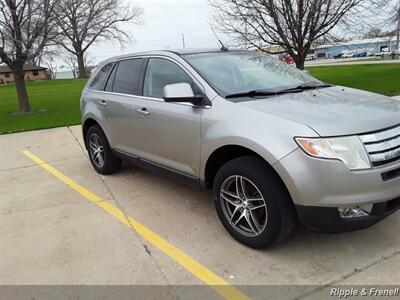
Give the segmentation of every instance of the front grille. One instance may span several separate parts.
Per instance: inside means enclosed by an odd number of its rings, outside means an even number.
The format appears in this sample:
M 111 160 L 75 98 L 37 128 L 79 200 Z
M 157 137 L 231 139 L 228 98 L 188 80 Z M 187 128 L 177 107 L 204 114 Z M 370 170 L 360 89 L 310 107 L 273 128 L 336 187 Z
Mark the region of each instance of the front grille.
M 395 162 L 400 160 L 400 125 L 390 129 L 377 132 L 372 134 L 360 135 L 360 138 L 364 145 L 368 153 L 373 166 L 376 167 L 385 165 L 390 163 Z

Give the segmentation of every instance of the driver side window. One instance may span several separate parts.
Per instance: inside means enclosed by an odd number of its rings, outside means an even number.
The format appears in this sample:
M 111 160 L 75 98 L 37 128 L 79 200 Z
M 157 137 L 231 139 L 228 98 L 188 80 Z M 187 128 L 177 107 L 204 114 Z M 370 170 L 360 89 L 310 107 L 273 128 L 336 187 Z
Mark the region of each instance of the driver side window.
M 201 94 L 201 91 L 186 72 L 176 64 L 168 60 L 159 58 L 150 58 L 148 63 L 144 81 L 143 96 L 155 98 L 163 98 L 163 87 L 169 84 L 182 83 L 186 83 L 190 84 L 195 94 Z

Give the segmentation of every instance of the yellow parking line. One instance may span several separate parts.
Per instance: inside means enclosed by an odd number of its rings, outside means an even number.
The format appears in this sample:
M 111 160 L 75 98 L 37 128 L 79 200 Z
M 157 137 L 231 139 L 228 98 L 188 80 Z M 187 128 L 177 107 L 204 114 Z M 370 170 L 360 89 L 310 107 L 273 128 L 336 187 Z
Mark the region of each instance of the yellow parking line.
M 60 172 L 46 162 L 33 154 L 29 151 L 26 150 L 21 152 L 28 157 L 44 169 L 77 192 L 103 209 L 124 224 L 130 227 L 132 226 L 136 232 L 155 247 L 163 252 L 184 268 L 217 291 L 224 299 L 250 299 L 237 289 L 229 284 L 223 279 L 202 265 L 185 253 L 139 222 L 130 216 L 126 217 L 121 210 L 85 188 Z

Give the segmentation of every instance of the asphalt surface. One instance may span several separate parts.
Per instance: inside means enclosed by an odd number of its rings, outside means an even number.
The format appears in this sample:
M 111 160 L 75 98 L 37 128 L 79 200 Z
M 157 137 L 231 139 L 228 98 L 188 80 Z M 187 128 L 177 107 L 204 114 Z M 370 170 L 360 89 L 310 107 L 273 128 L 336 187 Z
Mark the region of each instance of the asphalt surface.
M 366 57 L 368 58 L 358 58 L 336 59 L 319 59 L 308 61 L 306 61 L 305 65 L 306 67 L 319 66 L 329 66 L 350 65 L 355 65 L 376 64 L 393 64 L 400 63 L 400 59 L 396 59 L 394 60 L 390 59 L 386 60 L 367 60 L 371 58 Z

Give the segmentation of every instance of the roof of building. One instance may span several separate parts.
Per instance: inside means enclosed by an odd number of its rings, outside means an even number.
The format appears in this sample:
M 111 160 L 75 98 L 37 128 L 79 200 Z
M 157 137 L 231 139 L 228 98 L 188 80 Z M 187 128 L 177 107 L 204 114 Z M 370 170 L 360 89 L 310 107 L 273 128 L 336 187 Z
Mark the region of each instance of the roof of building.
M 48 68 L 34 65 L 26 64 L 23 67 L 24 71 L 42 70 L 46 70 Z M 6 65 L 0 65 L 0 73 L 7 73 L 11 72 L 11 69 Z
M 341 42 L 334 43 L 330 44 L 321 45 L 314 47 L 316 49 L 343 46 L 360 45 L 374 43 L 387 43 L 392 42 L 396 40 L 396 36 L 389 36 L 387 37 L 383 37 L 364 39 L 357 39 Z

